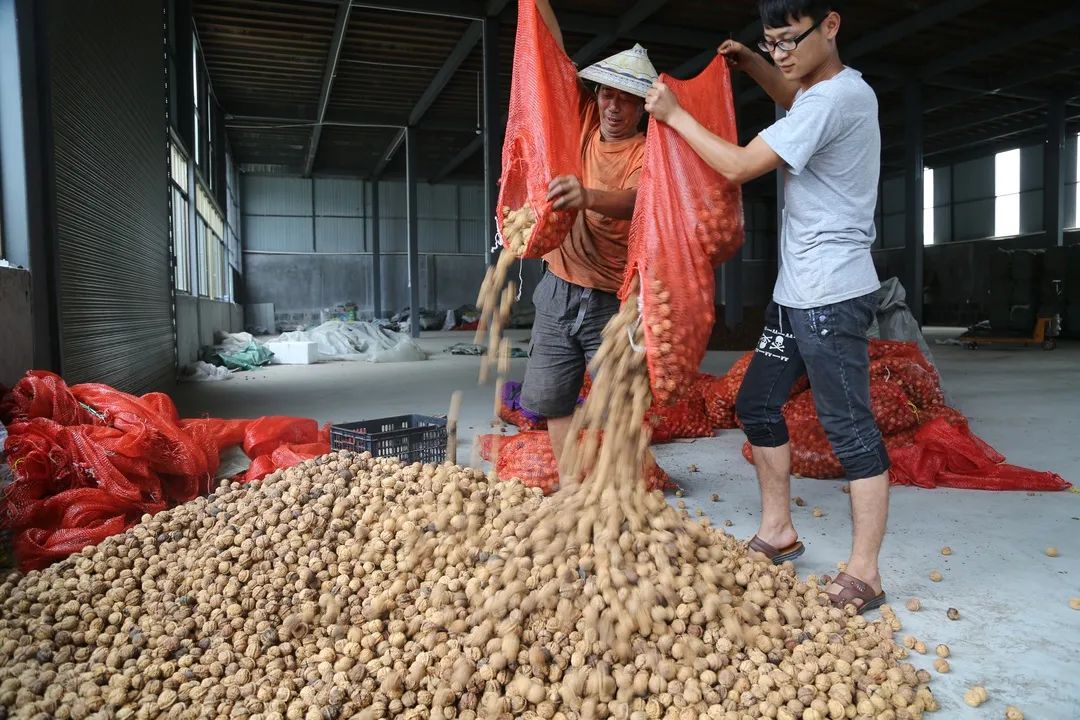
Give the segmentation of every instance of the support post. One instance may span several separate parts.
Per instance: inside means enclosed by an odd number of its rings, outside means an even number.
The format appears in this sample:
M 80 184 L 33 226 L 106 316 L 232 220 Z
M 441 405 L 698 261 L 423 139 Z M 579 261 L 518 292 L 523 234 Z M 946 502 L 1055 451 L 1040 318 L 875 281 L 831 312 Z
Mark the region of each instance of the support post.
M 418 152 L 415 128 L 409 127 L 405 131 L 406 161 L 407 232 L 408 266 L 408 279 L 410 303 L 410 333 L 413 338 L 418 338 L 420 334 L 420 300 L 418 228 L 417 189 L 417 176 L 416 169 Z
M 1050 98 L 1047 109 L 1047 134 L 1044 153 L 1044 230 L 1047 236 L 1046 245 L 1050 247 L 1064 245 L 1064 208 L 1063 197 L 1065 182 L 1065 169 L 1063 161 L 1066 136 L 1066 96 L 1059 93 Z
M 497 255 L 492 249 L 495 243 L 496 229 L 496 216 L 499 211 L 498 204 L 498 182 L 501 172 L 501 155 L 503 131 L 499 124 L 497 90 L 498 70 L 497 72 L 498 52 L 497 42 L 499 23 L 495 17 L 489 17 L 483 20 L 483 105 L 484 123 L 483 132 L 485 207 L 487 211 L 485 215 L 485 255 L 488 266 L 494 264 Z
M 382 292 L 381 243 L 379 184 L 379 180 L 373 180 L 371 184 L 371 206 L 372 232 L 371 236 L 373 309 L 375 319 L 381 319 L 383 315 Z
M 43 9 L 31 0 L 0 0 L 0 80 L 5 92 L 4 102 L 0 103 L 0 220 L 3 230 L 0 257 L 31 272 L 31 297 L 32 367 L 62 372 L 58 293 L 58 248 L 52 199 L 51 125 L 46 88 L 47 68 L 42 61 L 46 54 Z
M 923 320 L 924 229 L 924 188 L 923 109 L 922 86 L 916 78 L 906 81 L 904 96 L 905 128 L 905 200 L 905 286 L 908 306 L 917 321 L 921 324 Z

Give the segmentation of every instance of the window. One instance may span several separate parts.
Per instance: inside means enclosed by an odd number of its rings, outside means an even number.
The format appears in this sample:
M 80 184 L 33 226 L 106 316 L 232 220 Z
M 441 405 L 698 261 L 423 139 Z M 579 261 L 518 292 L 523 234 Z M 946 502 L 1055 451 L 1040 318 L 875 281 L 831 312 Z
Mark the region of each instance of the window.
M 221 214 L 213 203 L 210 195 L 200 183 L 197 188 L 196 208 L 197 212 L 196 233 L 196 243 L 199 261 L 199 294 L 217 300 L 231 301 L 228 281 L 227 256 L 225 248 L 225 225 Z
M 175 289 L 180 292 L 190 293 L 192 289 L 191 282 L 192 250 L 189 223 L 189 202 L 187 189 L 189 165 L 187 157 L 182 149 L 175 143 L 170 143 L 170 187 L 171 219 L 170 228 L 173 250 L 174 278 Z
M 194 140 L 193 144 L 195 164 L 200 167 L 202 163 L 200 150 L 201 146 L 200 110 L 201 106 L 200 99 L 200 78 L 198 58 L 198 44 L 197 39 L 193 33 L 192 50 L 192 77 L 194 120 Z
M 1073 207 L 1074 211 L 1071 223 L 1066 222 L 1066 225 L 1071 228 L 1076 228 L 1080 227 L 1080 133 L 1073 138 L 1073 144 L 1075 151 L 1075 165 L 1072 186 L 1072 193 L 1074 197 Z
M 934 222 L 935 216 L 934 170 L 930 168 L 924 168 L 924 217 L 923 230 L 924 236 L 923 241 L 924 245 L 934 245 L 934 240 L 935 226 Z
M 1020 159 L 1021 153 L 1019 148 L 996 154 L 995 160 L 995 236 L 1000 237 L 1020 234 Z

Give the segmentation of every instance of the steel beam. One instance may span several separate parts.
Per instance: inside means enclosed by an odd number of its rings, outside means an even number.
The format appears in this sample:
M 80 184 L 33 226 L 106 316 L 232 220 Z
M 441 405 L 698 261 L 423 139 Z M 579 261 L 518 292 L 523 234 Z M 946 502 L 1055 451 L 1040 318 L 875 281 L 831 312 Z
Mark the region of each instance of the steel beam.
M 379 181 L 371 181 L 371 208 L 372 230 L 371 242 L 372 264 L 373 311 L 375 319 L 379 319 L 383 317 L 382 291 L 381 240 L 380 200 L 379 189 Z
M 497 122 L 498 72 L 497 66 L 498 56 L 497 40 L 499 27 L 498 20 L 490 18 L 483 21 L 483 58 L 484 104 L 483 108 L 485 129 L 480 139 L 483 144 L 484 156 L 485 221 L 485 249 L 486 261 L 489 265 L 495 262 L 496 254 L 492 250 L 495 244 L 496 228 L 495 218 L 498 212 L 498 180 L 501 174 L 501 153 L 503 142 L 503 127 Z
M 907 304 L 916 320 L 921 323 L 923 305 L 924 235 L 924 167 L 922 121 L 922 88 L 917 78 L 911 78 L 905 86 L 905 158 L 904 162 L 905 180 L 905 288 L 907 292 Z
M 386 168 L 392 160 L 398 149 L 405 140 L 406 128 L 399 128 L 375 168 L 371 174 L 372 181 L 377 182 L 381 177 Z
M 983 124 L 1002 120 L 1013 116 L 1031 112 L 1037 108 L 1027 104 L 1000 109 L 971 114 L 959 114 L 952 116 L 945 122 L 931 125 L 924 125 L 924 138 L 936 137 L 968 129 Z M 900 147 L 904 144 L 902 139 L 898 139 L 887 143 L 883 147 L 885 151 Z
M 488 0 L 485 10 L 485 15 L 490 18 L 497 17 L 501 14 L 510 0 Z
M 421 120 L 480 40 L 482 36 L 482 21 L 478 20 L 472 22 L 464 33 L 414 107 L 408 119 L 408 125 L 415 126 L 419 124 Z
M 310 176 L 315 162 L 331 91 L 344 40 L 352 5 L 351 0 L 341 0 L 338 9 L 333 34 L 321 84 L 320 95 L 316 118 L 317 124 L 313 128 L 308 150 L 304 165 L 304 177 Z
M 418 150 L 416 142 L 416 132 L 414 128 L 405 128 L 406 170 L 408 278 L 410 303 L 410 335 L 416 339 L 420 334 L 419 251 L 418 236 L 417 178 L 416 165 Z
M 723 38 L 716 38 L 715 42 L 709 43 L 707 49 L 685 62 L 670 72 L 672 76 L 679 78 L 687 78 L 695 76 L 706 68 L 716 55 L 718 46 L 723 42 Z M 735 35 L 735 39 L 744 44 L 753 42 L 756 36 L 760 34 L 762 26 L 760 21 L 755 20 L 745 26 Z
M 257 130 L 266 129 L 315 126 L 320 123 L 309 117 L 285 115 L 249 114 L 227 114 L 225 123 L 227 127 Z M 328 116 L 321 124 L 325 127 L 369 128 L 400 128 L 408 125 L 407 118 L 401 116 L 366 113 L 340 112 Z M 445 132 L 475 133 L 478 129 L 475 122 L 459 121 L 429 118 L 417 124 L 418 129 Z
M 482 19 L 486 12 L 487 3 L 476 0 L 397 0 L 378 2 L 369 2 L 365 0 L 353 0 L 352 7 L 380 10 L 386 10 L 407 13 L 471 19 Z
M 953 78 L 963 84 L 965 88 L 943 94 L 925 108 L 927 112 L 939 110 L 971 98 L 990 94 L 995 95 L 1003 95 L 1011 88 L 1051 77 L 1059 73 L 1068 72 L 1080 67 L 1080 53 L 1071 53 L 1060 61 L 1055 62 L 1023 65 L 1013 73 L 984 79 L 976 77 Z M 1045 101 L 1047 97 L 1041 94 L 1033 96 Z
M 667 0 L 638 0 L 613 21 L 609 29 L 598 34 L 584 46 L 575 53 L 572 59 L 580 67 L 588 64 L 617 39 L 635 29 L 667 3 Z
M 920 74 L 924 79 L 931 80 L 936 76 L 992 55 L 1004 53 L 1016 47 L 1056 33 L 1060 33 L 1080 23 L 1080 6 L 1076 5 L 1063 11 L 1040 19 L 1019 28 L 1014 28 L 1005 33 L 993 32 L 980 42 L 962 47 L 944 56 L 930 62 L 920 68 Z
M 1047 105 L 1047 131 L 1044 149 L 1044 230 L 1047 235 L 1047 246 L 1062 246 L 1064 242 L 1064 206 L 1063 199 L 1065 183 L 1065 168 L 1063 160 L 1066 135 L 1066 105 L 1064 95 L 1058 95 Z

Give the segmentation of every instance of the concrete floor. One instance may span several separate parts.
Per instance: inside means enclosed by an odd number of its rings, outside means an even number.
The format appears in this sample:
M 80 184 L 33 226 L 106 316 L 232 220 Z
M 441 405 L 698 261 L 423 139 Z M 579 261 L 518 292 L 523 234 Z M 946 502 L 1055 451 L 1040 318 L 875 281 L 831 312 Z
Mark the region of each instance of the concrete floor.
M 889 533 L 882 559 L 886 590 L 904 625 L 899 637 L 912 633 L 931 649 L 927 657 L 912 656 L 914 664 L 932 671 L 933 647 L 944 642 L 952 651 L 950 675 L 935 675 L 932 687 L 943 709 L 935 718 L 1003 718 L 1006 705 L 1017 705 L 1029 720 L 1071 720 L 1080 717 L 1080 612 L 1068 608 L 1069 597 L 1080 597 L 1080 496 L 1071 492 L 1036 494 L 897 488 L 893 491 Z M 476 387 L 478 359 L 441 353 L 451 343 L 472 340 L 467 333 L 427 333 L 420 343 L 433 354 L 430 361 L 395 365 L 338 362 L 308 366 L 279 366 L 238 374 L 227 382 L 179 386 L 174 397 L 183 416 L 249 417 L 288 413 L 337 423 L 408 413 L 445 414 L 452 390 L 465 390 L 459 458 L 468 463 L 472 437 L 489 430 L 493 412 L 492 387 Z M 1080 484 L 1080 346 L 1064 344 L 1053 352 L 1031 349 L 970 351 L 956 346 L 931 346 L 952 401 L 972 419 L 973 429 L 1016 464 L 1055 471 Z M 714 438 L 657 447 L 659 462 L 685 490 L 689 507 L 702 506 L 717 527 L 731 519 L 730 533 L 746 538 L 755 531 L 758 497 L 752 467 L 741 458 L 742 433 L 730 430 Z M 839 482 L 794 479 L 792 493 L 806 499 L 806 507 L 794 509 L 797 524 L 808 550 L 798 564 L 800 574 L 835 572 L 835 563 L 846 558 L 850 533 L 848 502 Z M 730 366 L 739 353 L 708 353 L 703 370 L 720 374 Z M 986 686 L 990 700 L 976 711 L 962 702 L 963 691 L 974 685 Z M 909 597 L 921 598 L 923 611 L 910 614 L 903 605 Z M 945 575 L 944 582 L 932 583 L 927 577 L 935 567 Z M 961 611 L 959 622 L 945 619 L 949 606 Z M 520 379 L 525 361 L 513 363 L 513 375 Z M 1061 557 L 1048 558 L 1043 550 L 1053 544 Z M 822 519 L 811 516 L 814 505 L 826 511 Z M 947 558 L 939 553 L 946 544 L 955 551 Z

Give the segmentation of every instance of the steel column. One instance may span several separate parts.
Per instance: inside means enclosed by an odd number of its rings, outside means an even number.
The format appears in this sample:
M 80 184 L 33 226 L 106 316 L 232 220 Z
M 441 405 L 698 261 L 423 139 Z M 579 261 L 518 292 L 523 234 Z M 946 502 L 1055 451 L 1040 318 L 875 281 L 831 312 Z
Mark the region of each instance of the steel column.
M 917 79 L 912 78 L 906 82 L 904 95 L 905 119 L 905 287 L 907 293 L 907 303 L 916 320 L 921 323 L 923 318 L 924 214 L 924 192 L 923 119 L 922 87 Z
M 1063 160 L 1066 131 L 1066 97 L 1062 94 L 1058 94 L 1050 100 L 1047 109 L 1047 135 L 1044 147 L 1044 227 L 1047 237 L 1046 246 L 1062 246 L 1064 242 L 1064 208 L 1063 197 L 1065 181 L 1065 170 Z
M 371 189 L 371 209 L 372 231 L 371 239 L 372 265 L 373 310 L 375 319 L 379 319 L 383 316 L 382 293 L 381 254 L 379 181 L 375 180 L 370 183 Z
M 487 265 L 494 264 L 496 255 L 492 249 L 495 243 L 496 229 L 496 216 L 498 212 L 498 182 L 501 172 L 501 156 L 504 131 L 498 115 L 498 99 L 497 42 L 499 23 L 495 18 L 490 17 L 483 20 L 483 71 L 484 91 L 483 96 L 484 128 L 482 138 L 484 153 L 485 222 L 485 253 Z
M 405 130 L 407 205 L 407 234 L 409 290 L 410 302 L 410 335 L 416 339 L 420 334 L 420 300 L 418 228 L 417 185 L 416 167 L 418 151 L 415 129 L 410 127 Z

